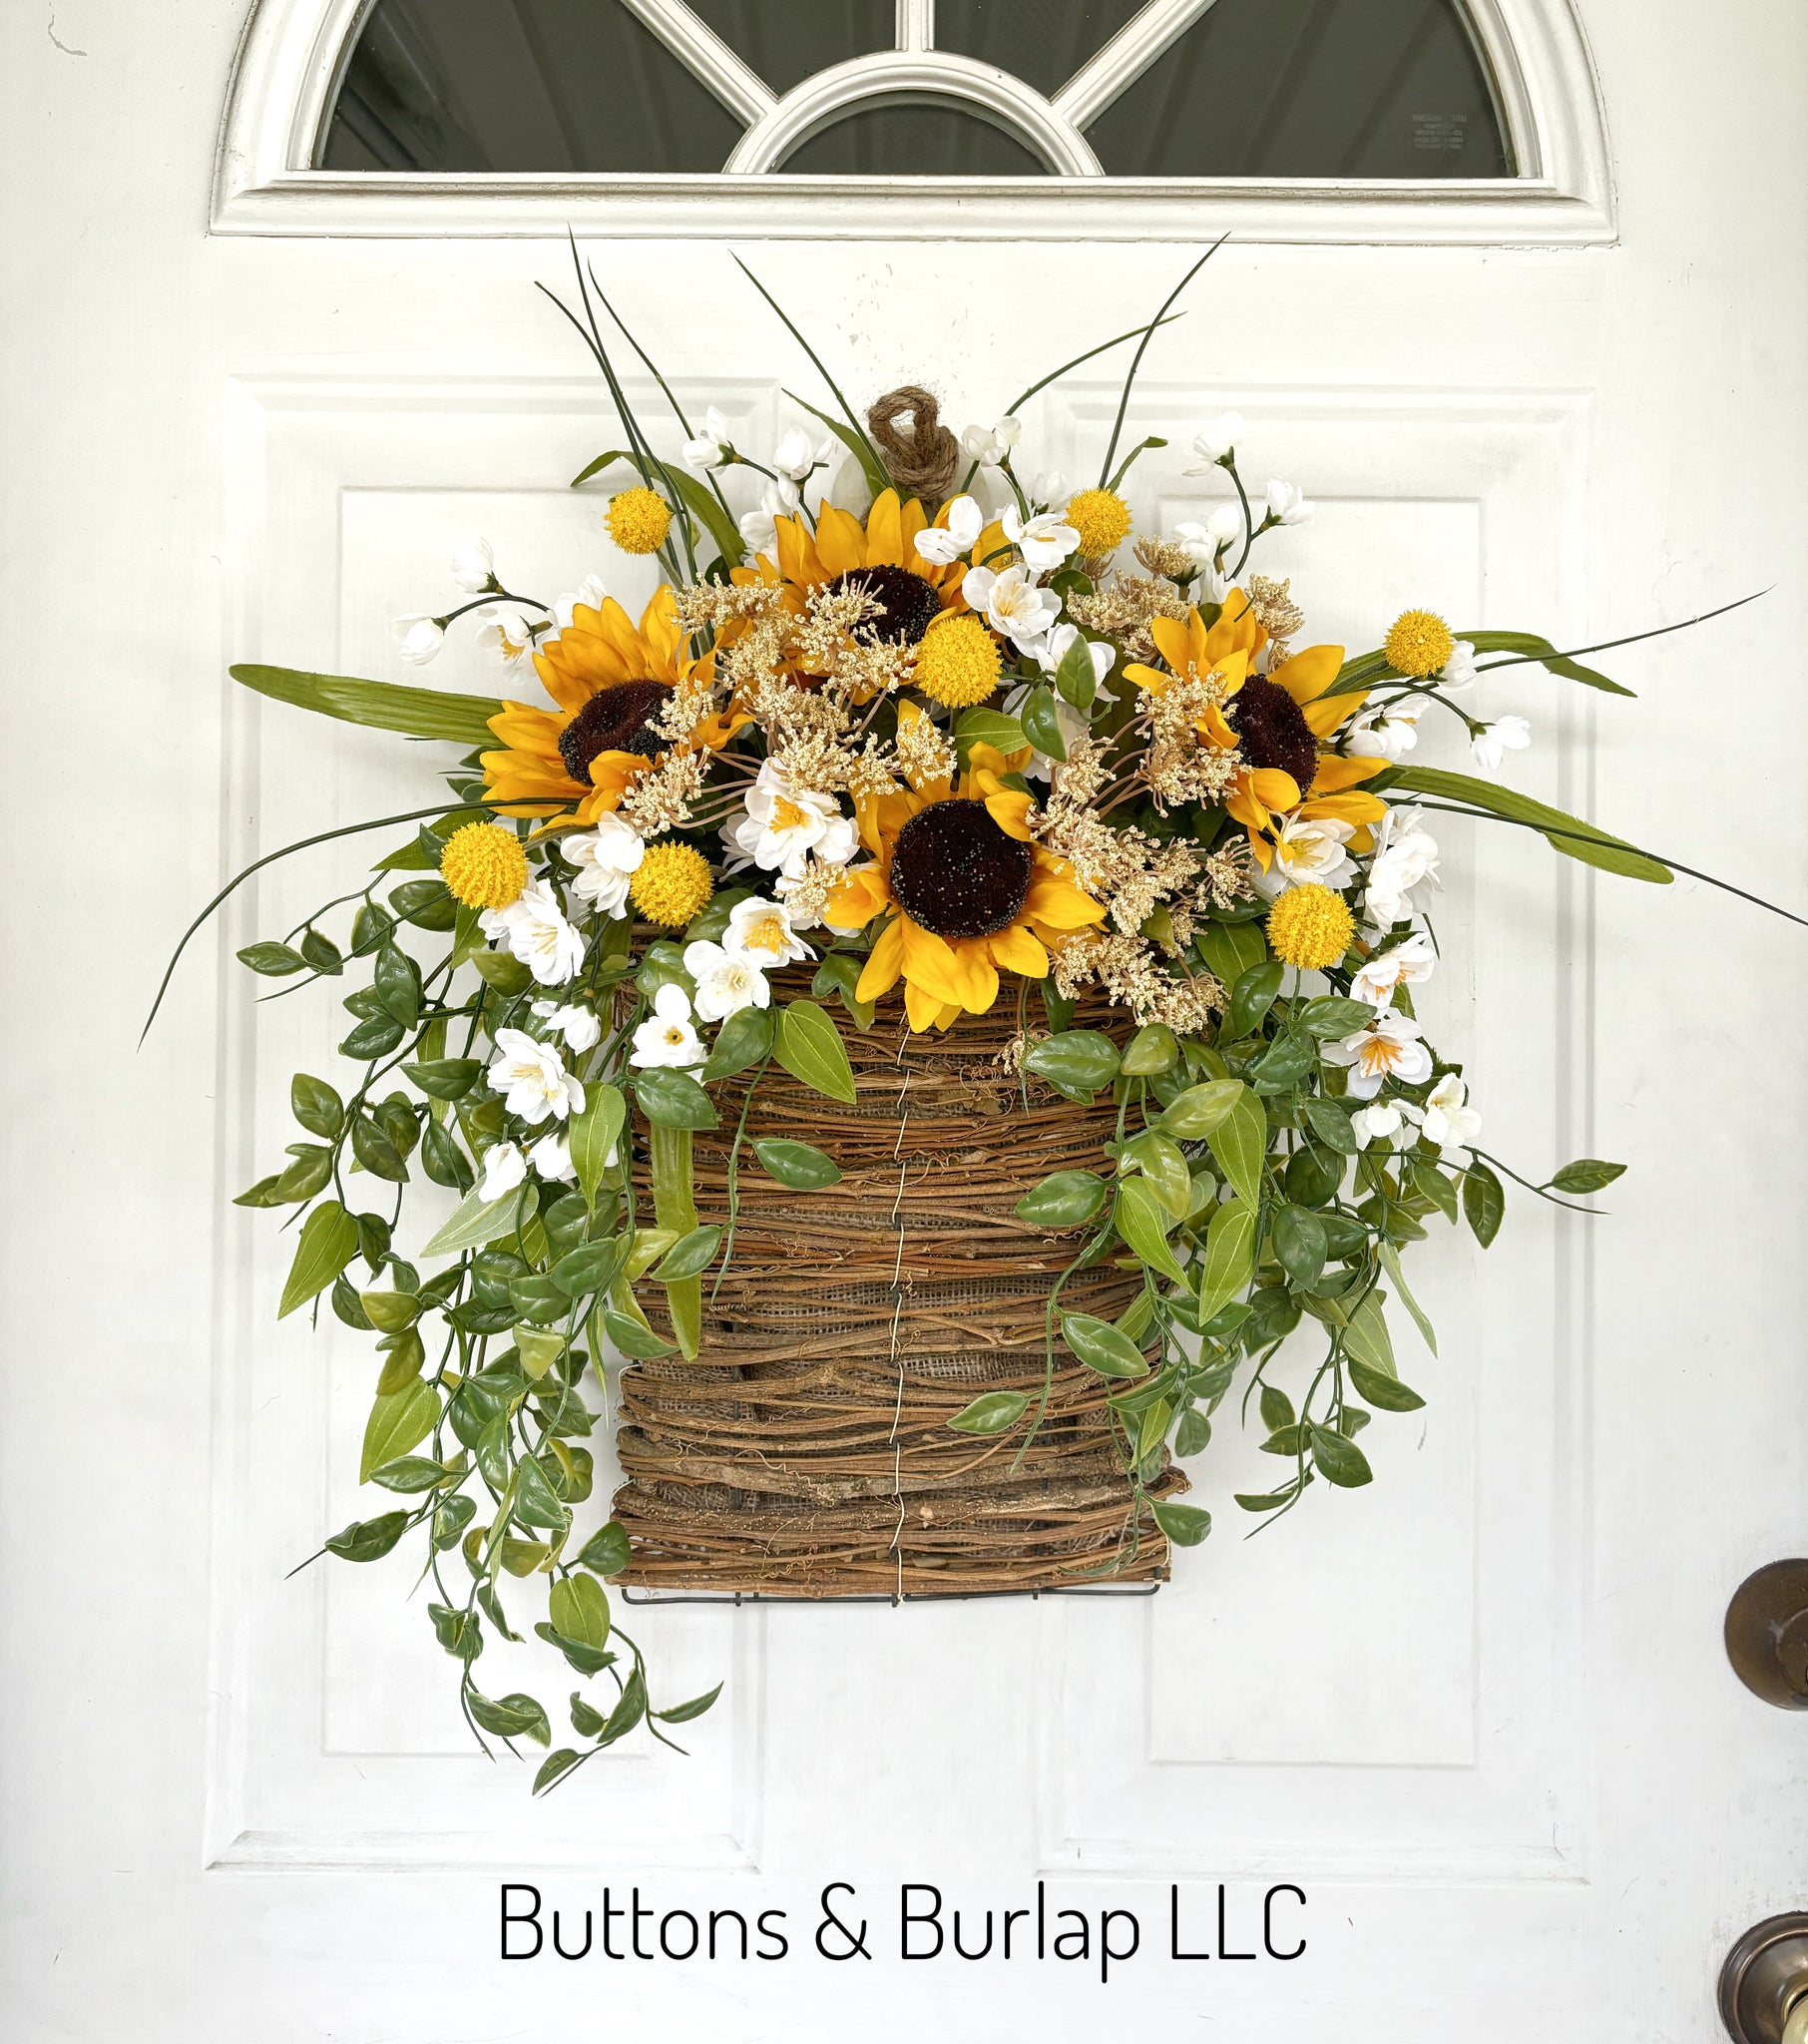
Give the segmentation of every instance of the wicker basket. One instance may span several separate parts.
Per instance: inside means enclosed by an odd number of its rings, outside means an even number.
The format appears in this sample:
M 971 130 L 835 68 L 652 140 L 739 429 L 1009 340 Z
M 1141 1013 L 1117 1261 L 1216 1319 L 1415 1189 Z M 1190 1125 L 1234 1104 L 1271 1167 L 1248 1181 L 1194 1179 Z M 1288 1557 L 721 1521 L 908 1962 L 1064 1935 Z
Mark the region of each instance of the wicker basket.
M 706 1277 L 700 1357 L 641 1363 L 623 1372 L 619 1455 L 626 1478 L 614 1506 L 635 1547 L 626 1582 L 648 1588 L 789 1597 L 954 1595 L 1157 1581 L 1167 1576 L 1168 1546 L 1145 1512 L 1135 1521 L 1131 1489 L 1107 1416 L 1107 1381 L 1076 1362 L 1059 1341 L 1046 1418 L 1021 1460 L 1022 1427 L 998 1442 L 951 1430 L 945 1422 L 988 1388 L 1043 1394 L 1048 1293 L 1079 1248 L 1076 1235 L 1048 1235 L 1016 1219 L 1014 1205 L 1050 1171 L 1096 1167 L 1116 1119 L 1109 1099 L 1085 1109 L 1014 1073 L 1003 1056 L 1017 1028 L 1014 1008 L 921 1037 L 906 1032 L 900 1003 L 885 1002 L 867 1033 L 836 1011 L 856 1079 L 857 1105 L 846 1107 L 800 1085 L 773 1063 L 759 1081 L 741 1145 L 732 1261 L 718 1284 Z M 746 1081 L 716 1088 L 722 1127 L 695 1140 L 698 1221 L 728 1222 L 727 1161 Z M 750 1145 L 766 1135 L 806 1140 L 832 1155 L 845 1175 L 826 1192 L 787 1191 L 757 1167 Z M 1068 1279 L 1062 1307 L 1115 1318 L 1133 1298 L 1139 1278 L 1108 1261 Z M 1188 1487 L 1180 1472 L 1166 1467 L 1150 1494 L 1165 1498 Z M 1122 1026 L 1122 1013 L 1102 1005 L 1083 1026 Z

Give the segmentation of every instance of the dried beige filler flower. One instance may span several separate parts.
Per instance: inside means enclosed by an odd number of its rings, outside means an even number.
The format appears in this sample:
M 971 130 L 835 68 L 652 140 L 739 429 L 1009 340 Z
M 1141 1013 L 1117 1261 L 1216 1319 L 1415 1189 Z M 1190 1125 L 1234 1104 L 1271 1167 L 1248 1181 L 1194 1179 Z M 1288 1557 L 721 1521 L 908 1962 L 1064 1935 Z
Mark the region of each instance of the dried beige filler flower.
M 1069 613 L 1091 633 L 1118 641 L 1127 659 L 1150 664 L 1158 655 L 1147 626 L 1156 616 L 1184 620 L 1193 606 L 1171 582 L 1158 578 L 1122 575 L 1091 595 L 1075 593 L 1068 600 Z
M 1136 541 L 1133 549 L 1136 560 L 1148 573 L 1178 583 L 1190 578 L 1197 570 L 1190 550 L 1177 542 L 1147 535 Z

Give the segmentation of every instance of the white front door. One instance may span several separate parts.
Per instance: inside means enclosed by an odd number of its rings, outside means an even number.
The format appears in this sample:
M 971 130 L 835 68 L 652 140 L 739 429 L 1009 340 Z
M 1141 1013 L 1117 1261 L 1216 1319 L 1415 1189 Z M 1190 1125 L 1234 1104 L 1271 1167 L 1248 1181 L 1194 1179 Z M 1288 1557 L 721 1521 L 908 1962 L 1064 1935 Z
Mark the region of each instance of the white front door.
M 62 1 L 8 14 L 7 591 L 14 682 L 6 1395 L 0 1406 L 8 1734 L 0 1754 L 0 2029 L 10 2041 L 424 2044 L 511 2037 L 1080 2039 L 1129 2026 L 1288 2044 L 1710 2044 L 1719 1957 L 1751 1921 L 1808 1902 L 1808 1721 L 1756 1703 L 1725 1665 L 1720 1613 L 1743 1575 L 1808 1543 L 1808 1428 L 1800 1397 L 1801 1079 L 1794 1050 L 1808 935 L 1687 880 L 1663 891 L 1585 874 L 1517 832 L 1448 833 L 1434 1034 L 1466 1063 L 1496 1150 L 1533 1178 L 1582 1153 L 1630 1165 L 1591 1223 L 1518 1199 L 1493 1250 L 1438 1233 L 1413 1272 L 1443 1350 L 1405 1365 L 1428 1408 L 1372 1428 L 1373 1488 L 1314 1496 L 1255 1540 L 1232 1499 L 1268 1467 L 1228 1415 L 1193 1475 L 1217 1528 L 1154 1599 L 632 1613 L 672 1696 L 728 1684 L 681 1759 L 631 1741 L 543 1802 L 472 1751 L 403 1564 L 285 1573 L 362 1508 L 354 1484 L 369 1348 L 271 1316 L 287 1253 L 268 1217 L 224 1206 L 287 1142 L 286 1075 L 331 1057 L 331 992 L 257 1008 L 230 947 L 285 931 L 361 873 L 344 843 L 274 867 L 186 965 L 144 1051 L 137 1031 L 175 936 L 230 870 L 308 832 L 432 799 L 408 748 L 248 699 L 223 679 L 231 659 L 397 678 L 390 618 L 443 605 L 451 545 L 482 532 L 525 587 L 640 586 L 568 479 L 615 434 L 605 392 L 535 282 L 567 283 L 557 239 L 383 238 L 278 194 L 271 237 L 205 232 L 210 154 L 243 8 Z M 1701 631 L 1602 657 L 1639 700 L 1593 699 L 1528 668 L 1492 699 L 1535 725 L 1506 777 L 1645 844 L 1802 908 L 1803 358 L 1801 14 L 1761 0 L 1727 0 L 1711 23 L 1681 0 L 1591 0 L 1585 18 L 1612 137 L 1619 241 L 1590 247 L 1340 246 L 1293 195 L 1216 256 L 1147 359 L 1126 429 L 1171 439 L 1131 471 L 1139 520 L 1194 515 L 1186 439 L 1208 412 L 1239 408 L 1259 470 L 1297 480 L 1322 510 L 1274 547 L 1317 636 L 1369 647 L 1408 602 L 1581 645 L 1673 621 L 1772 581 L 1766 601 Z M 1157 304 L 1191 256 L 1151 201 L 1147 238 L 951 238 L 850 213 L 864 239 L 737 243 L 856 396 L 924 379 L 960 425 Z M 759 450 L 821 389 L 716 240 L 611 237 L 573 198 L 588 254 L 688 406 L 714 402 Z M 1110 357 L 1037 399 L 1025 435 L 1070 475 L 1097 463 L 1118 393 Z M 433 679 L 493 690 L 476 653 L 448 655 Z M 869 1954 L 817 1933 L 828 1887 Z

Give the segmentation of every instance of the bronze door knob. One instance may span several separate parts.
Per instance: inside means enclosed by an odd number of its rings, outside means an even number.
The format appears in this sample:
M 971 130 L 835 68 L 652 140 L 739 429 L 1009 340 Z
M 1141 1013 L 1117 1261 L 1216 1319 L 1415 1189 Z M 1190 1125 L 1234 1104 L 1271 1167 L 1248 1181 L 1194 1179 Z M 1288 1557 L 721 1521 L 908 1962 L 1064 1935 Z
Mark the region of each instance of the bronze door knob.
M 1722 1968 L 1719 1986 L 1719 2009 L 1729 2036 L 1739 2044 L 1808 2044 L 1808 1913 L 1798 1911 L 1772 1917 L 1750 1929 L 1730 1951 Z
M 1750 1575 L 1734 1594 L 1726 1614 L 1724 1633 L 1727 1656 L 1742 1683 L 1755 1695 L 1778 1708 L 1808 1710 L 1808 1558 L 1772 1562 Z

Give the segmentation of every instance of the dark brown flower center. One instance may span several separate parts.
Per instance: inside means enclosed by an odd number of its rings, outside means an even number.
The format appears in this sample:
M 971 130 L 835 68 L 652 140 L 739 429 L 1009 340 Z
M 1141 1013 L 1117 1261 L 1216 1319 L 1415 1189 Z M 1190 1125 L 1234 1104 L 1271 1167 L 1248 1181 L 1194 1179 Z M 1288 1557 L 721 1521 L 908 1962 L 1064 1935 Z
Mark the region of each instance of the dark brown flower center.
M 878 610 L 855 627 L 851 636 L 861 645 L 887 643 L 910 645 L 918 643 L 942 611 L 938 593 L 924 578 L 901 566 L 881 564 L 837 575 L 825 586 L 828 594 L 859 587 L 877 603 Z
M 1034 866 L 1029 845 L 1005 832 L 981 802 L 956 798 L 932 804 L 906 822 L 896 840 L 891 871 L 891 891 L 904 909 L 919 925 L 947 939 L 989 935 L 1008 927 L 1024 908 Z
M 1239 745 L 1244 757 L 1256 767 L 1284 769 L 1294 779 L 1303 796 L 1317 772 L 1317 743 L 1301 711 L 1286 690 L 1264 677 L 1250 676 L 1232 700 Z
M 641 679 L 610 687 L 586 703 L 559 735 L 559 749 L 568 773 L 577 782 L 589 785 L 591 762 L 601 753 L 617 750 L 651 761 L 670 748 L 671 741 L 652 728 L 651 720 L 660 715 L 673 691 L 666 683 Z

